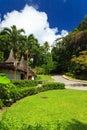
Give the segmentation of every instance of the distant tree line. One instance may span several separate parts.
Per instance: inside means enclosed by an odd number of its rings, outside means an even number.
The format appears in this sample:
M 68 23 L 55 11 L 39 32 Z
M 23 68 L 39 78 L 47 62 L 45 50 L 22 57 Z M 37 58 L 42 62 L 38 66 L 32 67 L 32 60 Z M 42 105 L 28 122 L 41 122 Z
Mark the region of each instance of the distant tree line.
M 85 16 L 85 19 L 79 23 L 77 28 L 76 28 L 65 37 L 64 37 L 62 41 L 60 41 L 56 40 L 56 43 L 52 50 L 52 54 L 53 60 L 54 61 L 56 62 L 57 66 L 55 70 L 55 72 L 70 72 L 67 74 L 69 74 L 75 77 L 83 79 L 87 79 L 87 16 Z
M 1 62 L 6 60 L 9 54 L 11 49 L 13 49 L 15 58 L 20 59 L 22 55 L 24 56 L 25 60 L 27 60 L 29 65 L 34 68 L 35 72 L 40 74 L 40 73 L 44 74 L 57 73 L 64 73 L 68 72 L 69 75 L 73 75 L 72 76 L 86 79 L 87 78 L 86 73 L 87 75 L 87 16 L 85 16 L 85 19 L 79 23 L 77 28 L 74 28 L 72 32 L 69 32 L 69 34 L 61 40 L 56 39 L 55 41 L 55 45 L 53 46 L 51 51 L 49 51 L 50 49 L 49 43 L 47 42 L 43 43 L 43 45 L 40 44 L 33 34 L 32 34 L 28 36 L 25 35 L 25 31 L 22 29 L 20 29 L 18 30 L 15 25 L 11 26 L 11 28 L 4 28 L 0 33 L 0 60 Z

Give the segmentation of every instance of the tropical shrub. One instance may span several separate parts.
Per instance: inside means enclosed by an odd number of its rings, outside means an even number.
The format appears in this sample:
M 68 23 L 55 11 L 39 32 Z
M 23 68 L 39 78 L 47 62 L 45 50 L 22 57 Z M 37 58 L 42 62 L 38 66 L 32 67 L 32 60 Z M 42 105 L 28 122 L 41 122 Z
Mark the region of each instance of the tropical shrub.
M 17 94 L 16 86 L 11 83 L 7 84 L 0 84 L 0 98 L 2 101 L 4 105 L 6 105 L 10 103 L 13 103 L 16 99 L 16 92 Z
M 87 79 L 87 75 L 86 77 L 87 71 L 87 51 L 82 51 L 77 55 L 73 55 L 72 59 L 71 60 L 71 64 L 70 71 L 72 71 L 74 73 L 75 77 L 79 78 L 80 77 L 82 79 Z
M 37 90 L 38 92 L 50 90 L 57 89 L 65 89 L 65 84 L 64 83 L 54 82 L 48 82 L 46 83 L 45 83 L 41 86 L 43 87 L 38 87 Z
M 13 84 L 11 83 L 9 84 L 0 84 L 0 108 L 4 107 L 3 106 L 3 104 L 7 106 L 9 106 L 14 102 L 26 96 L 27 96 L 31 95 L 36 94 L 36 87 L 32 86 L 34 87 L 27 87 L 29 86 L 23 87 L 17 87 Z
M 73 78 L 74 76 L 74 74 L 70 72 L 67 72 L 66 75 Z
M 48 82 L 44 82 L 42 83 L 41 81 L 37 80 L 32 81 L 30 80 L 15 80 L 17 81 L 12 81 L 12 83 L 6 84 L 0 84 L 0 101 L 1 99 L 0 104 L 0 108 L 2 108 L 3 104 L 7 106 L 10 106 L 12 103 L 17 101 L 18 100 L 27 96 L 36 94 L 40 92 L 49 90 L 58 89 L 64 89 L 65 87 L 66 86 L 62 83 Z M 40 86 L 38 84 L 39 82 Z M 43 84 L 40 84 L 41 83 Z
M 46 74 L 45 69 L 42 67 L 36 67 L 34 71 L 35 71 L 36 74 Z
M 64 89 L 65 86 L 64 83 L 51 82 L 50 82 L 43 84 L 43 86 L 41 87 L 46 88 L 49 90 L 50 89 Z
M 36 87 L 25 87 L 23 88 L 17 88 L 17 100 L 25 97 L 28 96 L 36 94 Z
M 33 80 L 12 80 L 12 82 L 15 86 L 19 88 L 24 87 L 30 87 L 37 86 L 38 82 L 39 81 Z

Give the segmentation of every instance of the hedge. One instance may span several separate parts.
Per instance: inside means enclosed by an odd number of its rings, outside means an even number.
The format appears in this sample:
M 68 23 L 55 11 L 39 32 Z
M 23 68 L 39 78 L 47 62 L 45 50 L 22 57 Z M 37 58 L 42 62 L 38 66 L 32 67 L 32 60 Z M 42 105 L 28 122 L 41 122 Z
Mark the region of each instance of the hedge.
M 15 86 L 19 88 L 20 87 L 30 87 L 37 86 L 39 81 L 33 80 L 12 80 L 12 82 Z
M 40 92 L 49 90 L 58 89 L 65 89 L 65 84 L 64 83 L 56 82 L 49 82 L 45 83 L 41 86 L 43 87 L 39 87 L 37 88 L 37 92 Z
M 0 84 L 0 108 L 2 108 L 4 104 L 4 106 L 9 106 L 14 102 L 15 102 L 20 99 L 26 96 L 27 96 L 31 95 L 36 94 L 36 87 L 19 87 L 19 88 L 14 85 L 15 84 L 9 83 L 11 84 Z
M 17 101 L 18 100 L 27 96 L 37 94 L 37 93 L 49 90 L 58 89 L 63 89 L 65 88 L 65 84 L 62 83 L 52 82 L 43 83 L 40 87 L 36 87 L 38 83 L 37 81 L 26 81 L 22 80 L 24 81 L 13 81 L 14 84 L 11 83 L 7 84 L 0 84 L 0 109 L 4 106 L 2 105 L 6 106 L 10 106 L 12 103 Z M 22 86 L 19 86 L 20 85 Z
M 17 100 L 23 98 L 27 96 L 33 95 L 37 93 L 36 91 L 36 87 L 26 87 L 24 88 L 17 88 Z

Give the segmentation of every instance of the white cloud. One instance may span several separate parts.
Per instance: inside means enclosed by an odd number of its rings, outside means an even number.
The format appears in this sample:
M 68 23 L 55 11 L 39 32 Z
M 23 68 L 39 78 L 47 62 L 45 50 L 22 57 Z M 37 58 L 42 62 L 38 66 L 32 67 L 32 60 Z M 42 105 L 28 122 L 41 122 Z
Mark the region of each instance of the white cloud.
M 9 27 L 13 25 L 17 25 L 15 26 L 19 29 L 23 28 L 28 36 L 29 35 L 32 33 L 33 33 L 35 37 L 39 40 L 39 44 L 40 42 L 41 44 L 45 42 L 46 41 L 47 41 L 51 44 L 53 43 L 55 39 L 59 37 L 64 36 L 69 32 L 62 30 L 60 35 L 57 35 L 58 31 L 58 28 L 57 27 L 53 28 L 50 28 L 50 26 L 48 20 L 47 14 L 45 12 L 41 12 L 34 8 L 34 7 L 26 5 L 23 10 L 19 11 L 18 11 L 15 10 L 11 12 L 6 14 L 5 16 L 4 14 L 4 20 L 0 22 L 0 29 L 1 29 L 5 27 Z
M 69 34 L 68 33 L 66 30 L 62 30 L 61 32 L 61 36 L 64 37 Z

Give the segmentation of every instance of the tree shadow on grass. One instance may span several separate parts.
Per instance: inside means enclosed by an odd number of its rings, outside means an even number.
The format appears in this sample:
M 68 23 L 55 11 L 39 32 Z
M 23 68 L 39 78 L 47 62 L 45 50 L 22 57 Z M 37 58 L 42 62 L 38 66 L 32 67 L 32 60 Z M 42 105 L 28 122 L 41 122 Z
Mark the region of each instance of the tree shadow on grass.
M 56 125 L 56 128 L 52 129 L 55 130 L 87 130 L 87 124 L 84 123 L 74 119 L 73 118 L 71 122 L 67 122 L 64 124 L 63 124 L 58 121 Z M 30 126 L 28 126 L 28 128 L 26 130 L 50 130 L 50 124 L 48 124 L 48 125 L 43 127 L 42 125 L 38 124 L 34 127 Z M 26 129 L 23 129 L 21 130 L 25 130 Z
M 71 122 L 68 122 L 68 124 L 64 130 L 87 130 L 87 124 L 84 123 L 74 119 L 73 118 Z
M 23 127 L 19 129 L 22 130 L 87 130 L 87 124 L 84 123 L 74 119 L 73 118 L 71 122 L 66 122 L 62 123 L 64 122 L 60 123 L 59 120 L 56 124 L 55 128 L 51 129 L 50 124 L 50 123 L 45 126 L 42 126 L 42 124 L 36 124 L 36 126 L 29 125 L 27 126 L 28 125 L 23 125 Z M 0 121 L 0 130 L 12 130 L 8 128 L 8 125 L 7 127 L 2 123 Z M 18 129 L 13 129 L 16 130 Z

